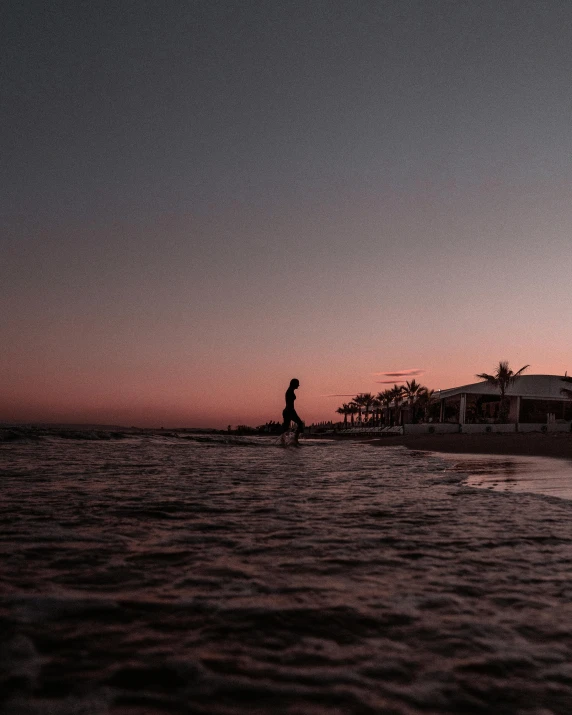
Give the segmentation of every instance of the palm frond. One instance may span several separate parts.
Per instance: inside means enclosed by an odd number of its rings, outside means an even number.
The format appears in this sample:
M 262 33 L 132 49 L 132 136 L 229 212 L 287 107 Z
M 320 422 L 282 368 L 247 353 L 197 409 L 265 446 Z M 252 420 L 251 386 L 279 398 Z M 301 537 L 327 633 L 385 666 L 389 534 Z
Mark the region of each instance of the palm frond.
M 476 375 L 477 378 L 484 380 L 494 385 L 496 385 L 498 381 L 498 379 L 496 376 L 485 373 L 481 373 Z

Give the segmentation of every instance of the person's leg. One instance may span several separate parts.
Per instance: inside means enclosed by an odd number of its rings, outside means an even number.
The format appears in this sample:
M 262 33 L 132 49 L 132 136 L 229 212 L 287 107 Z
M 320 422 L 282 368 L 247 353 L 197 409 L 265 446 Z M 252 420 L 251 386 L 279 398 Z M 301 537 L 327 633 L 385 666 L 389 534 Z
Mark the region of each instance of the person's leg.
M 286 443 L 286 433 L 290 430 L 291 416 L 287 410 L 283 410 L 283 422 L 281 432 L 280 443 L 284 446 Z
M 291 413 L 286 410 L 283 411 L 283 416 L 282 433 L 288 432 L 290 428 L 291 418 Z
M 298 443 L 299 438 L 299 434 L 304 431 L 304 423 L 301 419 L 297 414 L 298 413 L 294 413 L 293 420 L 296 424 L 295 438 L 295 442 Z

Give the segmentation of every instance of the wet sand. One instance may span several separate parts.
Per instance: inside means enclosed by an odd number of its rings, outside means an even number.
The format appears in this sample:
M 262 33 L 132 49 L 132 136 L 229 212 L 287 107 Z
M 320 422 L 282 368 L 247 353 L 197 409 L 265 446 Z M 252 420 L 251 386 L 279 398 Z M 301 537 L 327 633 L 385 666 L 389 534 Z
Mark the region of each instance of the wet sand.
M 519 456 L 551 457 L 559 459 L 572 459 L 572 433 L 531 433 L 497 434 L 452 434 L 410 435 L 382 438 L 374 442 L 382 446 L 405 446 L 411 449 L 429 451 L 460 454 L 510 455 Z
M 378 440 L 382 446 L 405 446 L 410 449 L 437 452 L 446 455 L 452 462 L 451 470 L 468 474 L 466 485 L 495 491 L 536 493 L 571 500 L 572 496 L 572 433 L 517 433 L 513 434 L 458 434 L 405 436 Z
M 572 461 L 542 457 L 485 455 L 456 455 L 447 453 L 446 457 L 454 463 L 453 471 L 466 473 L 470 475 L 466 481 L 467 486 L 505 492 L 522 492 L 538 494 L 572 500 Z

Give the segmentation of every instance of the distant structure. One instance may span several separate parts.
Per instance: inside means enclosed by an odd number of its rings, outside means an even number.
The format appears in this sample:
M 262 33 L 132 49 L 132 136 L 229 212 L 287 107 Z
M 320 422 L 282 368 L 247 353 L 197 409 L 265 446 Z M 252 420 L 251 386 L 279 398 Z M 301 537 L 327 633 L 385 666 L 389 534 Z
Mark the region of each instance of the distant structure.
M 561 391 L 572 388 L 570 378 L 553 375 L 523 375 L 507 388 L 506 393 L 509 403 L 508 423 L 524 424 L 566 422 L 572 421 L 572 398 Z M 480 382 L 439 391 L 434 395 L 440 402 L 440 411 L 439 422 L 453 422 L 461 425 L 494 423 L 499 417 L 500 401 L 500 391 L 487 382 Z
M 567 375 L 562 376 L 554 375 L 521 375 L 506 389 L 505 399 L 508 403 L 508 415 L 506 409 L 501 412 L 501 390 L 489 382 L 484 381 L 436 391 L 431 395 L 421 419 L 413 420 L 414 408 L 408 398 L 398 405 L 392 404 L 366 422 L 349 425 L 339 423 L 330 430 L 342 436 L 366 436 L 405 434 L 511 432 L 570 432 L 572 428 L 572 378 Z

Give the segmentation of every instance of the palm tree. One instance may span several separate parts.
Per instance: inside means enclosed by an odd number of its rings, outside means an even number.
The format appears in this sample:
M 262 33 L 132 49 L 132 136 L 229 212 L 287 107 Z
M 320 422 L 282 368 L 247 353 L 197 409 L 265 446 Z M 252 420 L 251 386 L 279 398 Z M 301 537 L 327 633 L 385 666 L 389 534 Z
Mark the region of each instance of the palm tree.
M 508 405 L 505 397 L 507 388 L 514 383 L 517 379 L 530 365 L 525 365 L 515 372 L 509 367 L 508 361 L 499 361 L 494 374 L 481 373 L 475 376 L 486 381 L 491 385 L 499 389 L 501 394 L 499 416 L 500 421 L 506 421 L 508 417 Z
M 358 395 L 353 398 L 352 402 L 355 406 L 358 417 L 357 416 L 358 423 L 362 423 L 362 410 L 363 404 L 361 399 L 361 395 L 358 394 Z
M 411 410 L 411 419 L 412 423 L 415 423 L 415 403 L 418 398 L 423 390 L 427 390 L 422 385 L 417 383 L 414 378 L 411 382 L 407 381 L 406 382 L 405 386 L 402 386 L 402 392 L 408 399 Z
M 339 407 L 336 409 L 336 413 L 341 414 L 339 415 L 344 415 L 344 427 L 348 426 L 347 425 L 347 414 L 348 416 L 347 410 L 347 406 L 345 403 L 343 406 Z
M 359 406 L 364 407 L 365 411 L 365 421 L 367 422 L 369 416 L 369 412 L 373 402 L 375 398 L 371 393 L 361 393 L 355 397 L 354 400 Z
M 372 412 L 374 415 L 374 422 L 377 426 L 381 421 L 381 410 L 382 404 L 377 395 L 372 402 Z
M 434 395 L 434 390 L 426 388 L 423 388 L 419 395 L 418 403 L 419 403 L 422 409 L 423 413 L 423 419 L 426 423 L 428 421 L 430 409 L 435 400 Z
M 388 426 L 390 422 L 390 411 L 391 403 L 393 400 L 393 395 L 391 390 L 387 389 L 382 392 L 378 392 L 377 398 L 385 409 L 385 422 Z
M 395 408 L 395 425 L 399 424 L 399 407 L 401 400 L 403 396 L 403 386 L 399 386 L 395 383 L 394 386 L 390 391 Z
M 358 411 L 358 407 L 355 403 L 355 402 L 351 401 L 348 405 L 348 414 L 350 415 L 351 425 L 353 428 L 354 424 L 354 416 Z

